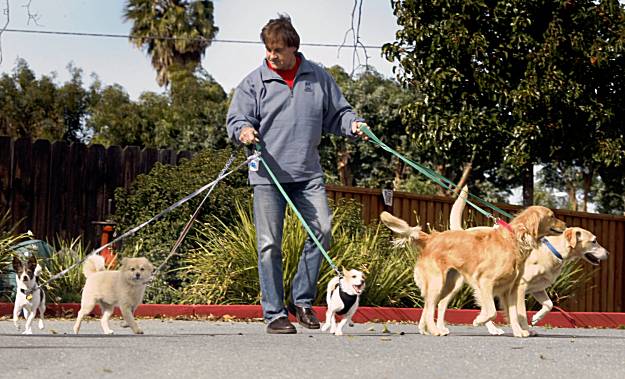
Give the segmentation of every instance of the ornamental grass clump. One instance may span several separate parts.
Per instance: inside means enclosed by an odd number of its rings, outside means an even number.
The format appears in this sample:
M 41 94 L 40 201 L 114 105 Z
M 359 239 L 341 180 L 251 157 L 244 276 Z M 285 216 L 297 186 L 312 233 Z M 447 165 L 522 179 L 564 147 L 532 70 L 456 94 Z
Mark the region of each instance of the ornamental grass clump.
M 229 304 L 258 304 L 261 300 L 257 264 L 256 239 L 251 207 L 236 204 L 235 211 L 238 216 L 233 224 L 227 225 L 216 217 L 200 229 L 194 241 L 196 246 L 184 260 L 178 276 L 188 278 L 181 291 L 181 302 L 186 303 Z M 352 202 L 336 204 L 333 213 L 333 245 L 328 254 L 338 267 L 355 268 L 367 273 L 367 287 L 361 298 L 361 305 L 382 306 L 404 306 L 413 307 L 421 304 L 412 277 L 412 268 L 415 263 L 410 251 L 399 251 L 392 248 L 388 231 L 379 225 L 365 226 L 360 221 L 359 208 Z M 295 215 L 289 210 L 285 216 L 283 246 L 283 271 L 285 286 L 285 294 L 288 298 L 292 281 L 307 234 Z M 336 274 L 325 261 L 319 277 L 315 304 L 324 304 L 327 283 Z

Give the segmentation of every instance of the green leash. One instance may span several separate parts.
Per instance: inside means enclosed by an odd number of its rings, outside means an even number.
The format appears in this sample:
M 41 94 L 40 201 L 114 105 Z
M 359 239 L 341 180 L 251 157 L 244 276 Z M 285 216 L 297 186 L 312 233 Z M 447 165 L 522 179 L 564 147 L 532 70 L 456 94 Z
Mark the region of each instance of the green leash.
M 420 165 L 403 156 L 398 152 L 388 146 L 377 137 L 366 124 L 361 124 L 360 129 L 372 142 L 378 145 L 383 149 L 391 153 L 412 167 L 416 170 L 444 188 L 450 191 L 458 186 L 450 180 L 430 169 Z M 469 193 L 471 197 L 501 214 L 509 218 L 513 218 L 514 216 L 483 199 Z M 493 215 L 467 199 L 466 202 L 486 217 L 491 219 L 498 220 Z
M 274 174 L 266 162 L 261 155 L 258 159 L 262 164 L 265 168 L 269 174 L 272 180 L 302 224 L 305 229 L 310 237 L 319 249 L 326 260 L 332 269 L 337 273 L 339 277 L 342 277 L 342 274 L 332 260 L 320 242 L 316 237 L 307 223 L 301 214 L 297 209 L 289 197 L 284 189 L 278 181 Z M 260 152 L 260 145 L 256 143 L 256 150 Z

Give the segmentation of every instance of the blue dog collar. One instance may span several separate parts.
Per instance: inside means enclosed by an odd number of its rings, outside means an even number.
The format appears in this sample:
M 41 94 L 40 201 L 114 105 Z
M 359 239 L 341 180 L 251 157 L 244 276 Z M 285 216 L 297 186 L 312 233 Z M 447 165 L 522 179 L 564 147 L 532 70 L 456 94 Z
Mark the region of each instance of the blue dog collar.
M 563 258 L 562 256 L 552 244 L 546 238 L 542 238 L 541 240 L 558 259 L 563 260 Z

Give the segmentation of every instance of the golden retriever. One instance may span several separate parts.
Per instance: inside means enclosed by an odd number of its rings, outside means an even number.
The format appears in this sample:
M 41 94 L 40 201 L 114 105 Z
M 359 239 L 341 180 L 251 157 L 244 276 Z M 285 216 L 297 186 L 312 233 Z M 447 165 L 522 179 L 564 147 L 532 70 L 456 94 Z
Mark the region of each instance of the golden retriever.
M 422 249 L 415 268 L 414 277 L 424 299 L 424 306 L 418 329 L 422 334 L 447 335 L 449 330 L 436 325 L 434 321 L 435 309 L 439 301 L 450 293 L 456 286 L 456 281 L 464 279 L 474 290 L 474 296 L 482 309 L 472 324 L 482 325 L 496 317 L 494 298 L 498 296 L 510 321 L 514 337 L 529 337 L 529 331 L 521 328 L 517 315 L 517 290 L 523 271 L 525 261 L 534 247 L 538 246 L 538 240 L 547 235 L 557 235 L 564 231 L 566 224 L 557 218 L 550 209 L 540 206 L 530 206 L 514 218 L 506 229 L 481 228 L 473 230 L 452 230 L 428 235 L 422 232 L 419 227 L 411 227 L 404 221 L 384 212 L 380 216 L 381 221 L 393 231 L 409 239 Z
M 517 309 L 519 321 L 523 329 L 529 328 L 525 306 L 525 294 L 531 294 L 543 307 L 533 316 L 531 324 L 535 325 L 549 313 L 553 307 L 553 303 L 545 290 L 554 283 L 559 275 L 566 261 L 576 260 L 581 258 L 595 266 L 608 258 L 609 252 L 597 242 L 597 237 L 588 230 L 577 227 L 566 228 L 562 235 L 545 237 L 549 243 L 561 255 L 561 259 L 556 256 L 545 242 L 541 241 L 539 247 L 533 250 L 524 265 L 524 272 L 518 287 L 517 302 Z M 467 188 L 465 187 L 453 205 L 450 215 L 450 230 L 462 230 L 461 221 L 467 195 Z M 445 297 L 441 299 L 438 305 L 437 324 L 440 328 L 444 328 L 444 314 L 449 303 L 461 288 L 463 282 L 460 278 L 456 283 L 456 287 Z M 502 329 L 496 327 L 490 320 L 486 325 L 490 334 L 495 335 L 500 335 L 504 333 Z

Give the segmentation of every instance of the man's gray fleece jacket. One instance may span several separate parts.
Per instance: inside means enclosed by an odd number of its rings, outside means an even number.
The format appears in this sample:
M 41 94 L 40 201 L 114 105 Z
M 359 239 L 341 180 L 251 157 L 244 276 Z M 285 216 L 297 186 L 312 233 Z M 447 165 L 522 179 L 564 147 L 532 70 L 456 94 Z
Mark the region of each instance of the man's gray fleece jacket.
M 359 120 L 332 77 L 321 67 L 307 60 L 300 54 L 301 62 L 297 72 L 292 91 L 280 76 L 269 68 L 264 59 L 262 65 L 247 76 L 236 88 L 227 116 L 227 128 L 229 137 L 239 144 L 239 133 L 244 126 L 252 126 L 259 132 L 262 157 L 268 164 L 280 183 L 298 182 L 310 180 L 323 176 L 318 147 L 323 131 L 339 135 L 352 136 L 351 125 L 353 121 Z M 249 171 L 250 184 L 268 184 L 273 182 L 261 164 L 257 172 Z

